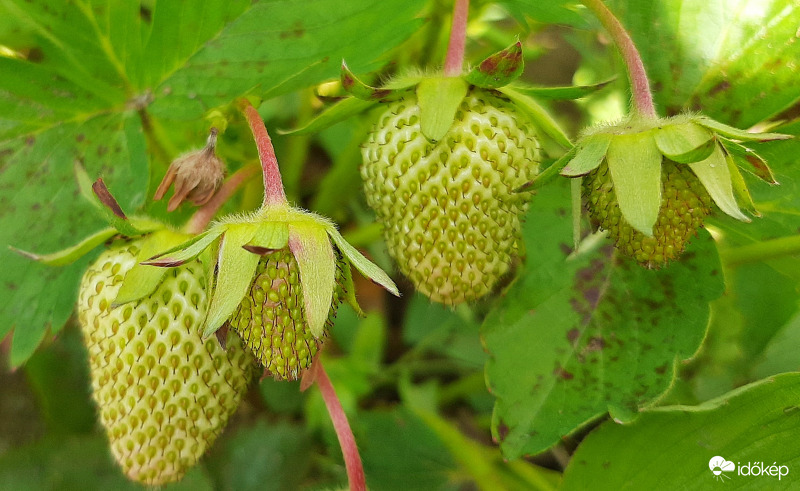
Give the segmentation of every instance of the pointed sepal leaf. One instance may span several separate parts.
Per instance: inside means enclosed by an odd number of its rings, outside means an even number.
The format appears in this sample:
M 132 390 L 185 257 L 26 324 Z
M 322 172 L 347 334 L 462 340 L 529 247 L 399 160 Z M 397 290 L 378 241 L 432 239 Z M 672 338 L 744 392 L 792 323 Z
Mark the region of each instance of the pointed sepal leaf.
M 738 205 L 735 197 L 733 191 L 731 176 L 725 156 L 721 148 L 717 147 L 711 155 L 706 159 L 702 161 L 689 164 L 692 170 L 706 189 L 713 200 L 722 211 L 736 219 L 746 222 L 752 221 L 747 216 L 743 214 Z
M 340 285 L 345 300 L 354 310 L 358 316 L 362 317 L 366 316 L 358 303 L 355 293 L 355 287 L 352 274 L 352 270 L 349 261 L 344 260 L 340 262 L 339 267 L 341 267 L 341 280 L 342 284 Z
M 242 247 L 253 254 L 263 255 L 273 251 L 285 248 L 288 244 L 289 238 L 289 227 L 287 223 L 283 222 L 261 222 L 252 239 Z
M 243 246 L 253 238 L 256 230 L 255 225 L 248 223 L 227 225 L 225 232 L 221 239 L 217 262 L 217 268 L 216 283 L 203 330 L 203 338 L 211 335 L 227 321 L 242 301 L 252 282 L 260 257 L 245 250 Z
M 572 147 L 571 149 L 546 169 L 531 180 L 515 189 L 514 192 L 521 192 L 538 189 L 551 181 L 559 175 L 567 164 L 573 159 L 578 151 L 578 147 Z
M 344 239 L 344 238 L 334 227 L 328 228 L 328 233 L 338 249 L 345 257 L 362 275 L 381 286 L 396 296 L 400 296 L 399 291 L 396 285 L 386 273 L 379 267 L 370 261 Z
M 137 255 L 137 264 L 132 267 L 125 276 L 124 281 L 118 292 L 117 296 L 113 302 L 114 306 L 122 305 L 145 297 L 151 294 L 161 282 L 167 272 L 166 269 L 140 263 L 163 251 L 185 241 L 186 235 L 165 229 L 153 233 L 140 240 L 140 249 Z
M 763 158 L 754 151 L 742 145 L 727 139 L 721 138 L 720 140 L 726 151 L 734 160 L 738 166 L 750 172 L 763 181 L 776 186 L 778 183 L 771 169 Z
M 332 245 L 325 228 L 313 223 L 291 223 L 289 227 L 289 247 L 297 262 L 300 281 L 302 288 L 306 322 L 312 335 L 318 339 L 323 335 L 326 322 L 331 308 L 336 282 L 336 259 Z
M 116 200 L 106 186 L 102 179 L 98 179 L 92 182 L 86 171 L 80 163 L 76 161 L 73 167 L 73 169 L 79 189 L 83 198 L 92 205 L 100 217 L 102 219 L 120 233 L 126 236 L 131 237 L 142 235 L 147 231 L 140 230 L 129 222 L 128 218 L 125 214 Z
M 627 222 L 634 228 L 649 237 L 653 235 L 653 227 L 657 219 L 661 203 L 661 162 L 663 157 L 655 142 L 651 132 L 638 133 L 614 136 L 608 148 L 606 156 L 613 183 L 614 190 L 621 213 Z
M 544 87 L 532 86 L 516 82 L 510 85 L 517 91 L 523 94 L 541 99 L 556 100 L 573 100 L 585 97 L 605 87 L 616 80 L 616 76 L 605 81 L 589 85 L 554 87 Z
M 341 68 L 340 81 L 344 90 L 351 95 L 359 99 L 366 101 L 378 101 L 383 102 L 392 100 L 393 95 L 396 99 L 397 95 L 393 90 L 389 89 L 372 87 L 361 81 L 349 68 L 343 59 Z
M 289 130 L 278 130 L 278 134 L 289 135 L 302 135 L 316 133 L 358 114 L 367 110 L 373 106 L 378 104 L 378 100 L 364 100 L 354 97 L 348 97 L 338 102 L 325 110 L 303 126 Z
M 391 90 L 402 90 L 409 89 L 419 84 L 426 77 L 420 73 L 416 72 L 412 72 L 395 76 L 382 86 L 383 88 Z
M 655 141 L 664 156 L 675 162 L 684 164 L 701 161 L 709 157 L 718 143 L 712 132 L 701 126 L 690 122 L 688 123 L 667 125 L 655 131 Z
M 462 78 L 428 78 L 421 81 L 417 87 L 416 91 L 420 115 L 420 130 L 428 140 L 433 142 L 440 141 L 445 135 L 453 124 L 457 110 L 467 93 L 468 85 Z
M 29 259 L 51 266 L 61 266 L 70 264 L 82 257 L 95 248 L 108 240 L 112 237 L 117 234 L 117 230 L 110 227 L 99 231 L 87 237 L 80 242 L 72 246 L 57 252 L 42 255 L 18 249 L 12 246 L 8 246 L 13 251 Z
M 570 160 L 560 173 L 568 177 L 576 177 L 585 175 L 589 173 L 599 166 L 604 160 L 613 136 L 606 133 L 597 133 L 582 138 L 577 144 L 577 151 L 573 159 Z
M 728 154 L 725 157 L 731 177 L 731 181 L 734 193 L 740 206 L 754 216 L 761 217 L 761 215 L 756 208 L 755 204 L 744 179 L 732 156 Z
M 572 143 L 566 133 L 549 113 L 529 96 L 522 93 L 510 86 L 497 89 L 517 105 L 543 132 L 564 148 L 568 149 L 572 147 Z
M 720 135 L 736 140 L 743 141 L 751 141 L 764 142 L 769 141 L 791 139 L 792 135 L 777 133 L 754 133 L 739 129 L 719 122 L 704 116 L 695 118 L 696 122 Z
M 491 55 L 482 61 L 478 66 L 474 68 L 466 75 L 465 79 L 469 84 L 486 89 L 493 89 L 505 86 L 517 79 L 521 75 L 524 68 L 524 62 L 521 42 L 518 41 L 505 49 Z
M 213 243 L 225 230 L 225 226 L 217 226 L 206 232 L 195 236 L 188 240 L 174 247 L 150 257 L 141 263 L 145 265 L 164 267 L 175 267 L 185 263 L 194 259 Z

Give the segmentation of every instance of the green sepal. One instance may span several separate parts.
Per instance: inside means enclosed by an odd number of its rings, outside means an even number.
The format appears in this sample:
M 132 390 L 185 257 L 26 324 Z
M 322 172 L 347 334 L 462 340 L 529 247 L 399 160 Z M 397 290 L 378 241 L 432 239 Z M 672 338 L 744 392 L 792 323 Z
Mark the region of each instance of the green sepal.
M 595 84 L 576 86 L 550 87 L 544 87 L 532 86 L 518 82 L 511 84 L 511 87 L 518 92 L 528 96 L 551 100 L 573 100 L 585 97 L 605 87 L 616 80 L 616 76 L 612 78 Z
M 96 247 L 104 243 L 119 232 L 115 228 L 108 227 L 97 232 L 87 237 L 78 243 L 63 250 L 48 254 L 42 255 L 26 251 L 9 246 L 11 250 L 25 257 L 49 266 L 62 266 L 72 263 L 85 255 Z
M 572 147 L 570 150 L 539 174 L 533 179 L 525 183 L 514 190 L 515 193 L 529 191 L 538 189 L 550 182 L 560 174 L 562 170 L 575 156 L 578 151 L 578 147 Z
M 731 176 L 725 156 L 721 148 L 716 147 L 712 154 L 706 159 L 700 162 L 688 164 L 706 189 L 713 200 L 722 211 L 736 219 L 746 222 L 752 221 L 741 212 L 733 192 Z
M 256 225 L 249 223 L 229 224 L 225 226 L 225 232 L 221 239 L 217 262 L 217 276 L 216 283 L 206 319 L 203 328 L 203 337 L 207 338 L 219 329 L 230 317 L 243 300 L 252 282 L 260 256 L 249 252 L 242 247 L 252 239 L 256 231 Z
M 83 167 L 77 162 L 74 163 L 74 171 L 81 195 L 91 204 L 98 215 L 108 224 L 122 234 L 129 237 L 133 237 L 144 235 L 147 231 L 139 229 L 130 223 L 129 219 L 122 210 L 101 179 L 97 180 L 93 183 Z
M 724 138 L 719 139 L 728 154 L 732 157 L 738 166 L 748 171 L 763 181 L 776 186 L 778 183 L 771 169 L 763 158 L 754 151 L 740 144 Z
M 725 155 L 726 160 L 731 177 L 731 181 L 734 193 L 740 206 L 753 215 L 757 217 L 761 217 L 761 215 L 756 208 L 755 204 L 742 174 L 736 164 L 734 158 L 729 154 Z
M 576 146 L 577 150 L 575 155 L 562 170 L 561 174 L 568 177 L 577 177 L 587 175 L 601 164 L 605 157 L 612 139 L 612 135 L 605 133 L 597 133 L 585 137 L 578 141 Z
M 505 86 L 518 78 L 522 74 L 524 67 L 524 62 L 521 42 L 518 41 L 510 46 L 498 52 L 491 55 L 485 59 L 476 67 L 471 70 L 464 78 L 468 83 L 481 88 L 488 89 L 494 89 Z
M 529 116 L 545 134 L 549 135 L 553 140 L 564 148 L 570 149 L 573 145 L 566 133 L 541 105 L 537 103 L 530 97 L 522 93 L 510 86 L 506 86 L 497 90 L 506 96 L 517 105 L 517 107 Z
M 698 116 L 694 121 L 718 134 L 735 140 L 744 141 L 751 141 L 764 142 L 769 141 L 791 139 L 792 135 L 777 133 L 753 133 L 730 126 L 704 116 Z
M 417 72 L 411 72 L 394 77 L 382 86 L 382 88 L 392 90 L 402 90 L 409 89 L 417 85 L 427 77 Z
M 614 136 L 608 148 L 606 156 L 618 205 L 625 220 L 634 228 L 650 238 L 653 234 L 653 227 L 657 219 L 661 203 L 661 163 L 663 158 L 650 131 L 641 133 L 618 135 Z
M 421 81 L 417 86 L 416 91 L 420 115 L 420 129 L 422 133 L 429 141 L 436 142 L 441 140 L 446 134 L 452 125 L 457 111 L 468 91 L 468 85 L 463 79 L 452 77 L 450 78 L 428 78 Z
M 333 227 L 329 227 L 327 231 L 336 246 L 349 262 L 353 266 L 365 277 L 381 286 L 396 296 L 400 296 L 398 288 L 388 275 L 379 267 L 370 261 L 344 239 L 344 237 Z
M 122 285 L 112 305 L 117 306 L 144 298 L 152 293 L 161 282 L 167 272 L 166 269 L 148 265 L 142 263 L 164 249 L 170 248 L 185 241 L 187 235 L 164 229 L 153 233 L 140 240 L 140 249 L 137 255 L 137 264 L 132 267 L 126 275 Z
M 685 164 L 702 161 L 710 156 L 717 144 L 714 134 L 705 127 L 689 122 L 688 123 L 667 125 L 655 130 L 655 141 L 664 156 L 675 162 Z
M 325 325 L 330 312 L 336 285 L 336 259 L 332 245 L 325 228 L 314 223 L 296 223 L 289 224 L 289 247 L 298 265 L 300 282 L 302 287 L 305 317 L 309 330 L 315 338 L 319 339 L 324 333 Z
M 185 263 L 194 259 L 225 231 L 225 226 L 216 226 L 210 230 L 201 234 L 197 235 L 182 243 L 148 258 L 142 264 L 151 266 L 168 267 L 175 267 Z
M 272 251 L 282 249 L 288 245 L 289 237 L 289 227 L 287 223 L 283 222 L 269 222 L 265 221 L 257 225 L 258 227 L 252 239 L 242 247 L 253 254 L 263 255 Z
M 342 260 L 341 263 L 342 274 L 341 279 L 342 283 L 340 286 L 344 295 L 344 299 L 354 310 L 358 316 L 362 317 L 366 316 L 358 303 L 355 294 L 355 287 L 350 264 L 348 260 Z
M 298 128 L 287 130 L 278 130 L 278 134 L 289 135 L 304 135 L 318 132 L 323 130 L 350 117 L 365 111 L 379 103 L 377 100 L 364 100 L 353 97 L 347 97 L 328 108 L 304 125 Z
M 349 68 L 343 59 L 341 68 L 340 79 L 343 89 L 352 96 L 365 101 L 370 101 L 387 102 L 398 98 L 401 96 L 397 91 L 390 89 L 373 87 L 366 84 L 359 79 Z

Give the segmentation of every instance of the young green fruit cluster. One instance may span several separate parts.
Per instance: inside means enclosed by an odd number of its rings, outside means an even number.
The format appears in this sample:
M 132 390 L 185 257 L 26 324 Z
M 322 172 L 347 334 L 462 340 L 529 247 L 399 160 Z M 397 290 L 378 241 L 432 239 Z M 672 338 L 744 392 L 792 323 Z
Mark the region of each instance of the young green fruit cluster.
M 215 336 L 203 341 L 199 329 L 208 307 L 206 266 L 198 259 L 167 272 L 152 293 L 140 299 L 119 305 L 115 303 L 128 274 L 136 264 L 141 245 L 139 240 L 113 246 L 88 268 L 81 282 L 77 310 L 89 356 L 92 396 L 96 403 L 114 455 L 128 477 L 151 486 L 180 480 L 213 443 L 237 407 L 254 373 L 253 357 L 245 352 L 235 334 L 230 334 L 224 349 Z

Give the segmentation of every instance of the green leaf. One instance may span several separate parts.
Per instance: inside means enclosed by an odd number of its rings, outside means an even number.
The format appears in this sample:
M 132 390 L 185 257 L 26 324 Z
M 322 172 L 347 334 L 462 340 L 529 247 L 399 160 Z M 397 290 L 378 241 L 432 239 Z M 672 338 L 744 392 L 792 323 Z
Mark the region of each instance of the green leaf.
M 712 133 L 699 125 L 690 122 L 679 124 L 669 124 L 657 129 L 655 133 L 655 141 L 663 155 L 675 162 L 684 164 L 701 161 L 709 157 L 718 144 Z
M 215 287 L 203 329 L 203 337 L 207 338 L 219 329 L 230 317 L 242 301 L 252 282 L 260 257 L 247 251 L 242 247 L 252 239 L 256 231 L 256 225 L 248 223 L 242 224 L 230 224 L 226 226 L 224 235 L 222 235 L 217 263 L 217 271 Z
M 711 117 L 739 127 L 748 127 L 780 113 L 800 101 L 800 79 L 797 75 L 794 60 L 800 59 L 800 45 L 796 41 L 800 5 L 793 1 L 776 0 L 657 0 L 646 2 L 612 0 L 608 5 L 630 33 L 643 58 L 652 86 L 659 88 L 654 92 L 656 105 L 667 114 L 680 114 L 686 110 L 701 111 Z
M 565 473 L 562 490 L 633 490 L 662 488 L 667 481 L 673 489 L 707 489 L 729 485 L 736 489 L 793 488 L 800 479 L 795 470 L 800 463 L 796 448 L 796 436 L 800 426 L 797 400 L 800 393 L 800 374 L 783 374 L 743 387 L 721 397 L 696 406 L 668 406 L 647 411 L 638 421 L 630 425 L 619 425 L 608 421 L 587 437 L 573 456 Z M 711 459 L 717 456 L 734 463 L 735 468 L 716 479 L 709 466 Z M 751 464 L 762 463 L 764 467 L 783 466 L 782 476 L 753 475 Z
M 460 78 L 425 78 L 417 85 L 416 92 L 420 115 L 420 129 L 427 139 L 434 142 L 441 140 L 449 130 L 453 123 L 458 109 L 467 93 L 468 85 Z
M 574 157 L 567 164 L 561 172 L 563 176 L 574 177 L 586 175 L 598 167 L 604 160 L 613 136 L 606 133 L 597 133 L 581 139 L 577 145 L 577 151 Z
M 287 130 L 279 130 L 279 133 L 285 135 L 302 135 L 316 133 L 353 116 L 367 110 L 379 102 L 375 100 L 364 100 L 354 97 L 348 97 L 338 102 L 321 113 L 303 126 L 295 129 Z
M 568 163 L 573 159 L 578 151 L 578 147 L 572 147 L 570 150 L 532 180 L 515 189 L 515 192 L 520 192 L 537 189 L 545 185 L 557 177 Z
M 511 85 L 517 92 L 536 98 L 554 100 L 573 100 L 588 96 L 614 82 L 616 77 L 595 84 L 587 85 L 556 87 L 546 87 L 530 86 L 522 83 L 516 82 Z
M 743 176 L 736 165 L 733 157 L 729 154 L 725 156 L 731 179 L 732 188 L 738 204 L 754 216 L 759 217 L 761 216 L 757 210 L 754 202 Z
M 553 140 L 564 148 L 568 149 L 572 147 L 572 143 L 564 131 L 546 110 L 530 97 L 510 86 L 505 86 L 498 90 L 505 95 L 512 101 L 518 105 L 516 106 L 529 116 L 539 129 L 552 138 Z
M 742 130 L 719 122 L 707 117 L 697 117 L 695 121 L 718 134 L 734 140 L 743 141 L 752 141 L 763 142 L 789 139 L 794 137 L 792 135 L 777 133 L 759 133 Z
M 607 412 L 619 420 L 630 421 L 643 408 L 651 406 L 671 385 L 680 362 L 693 356 L 703 340 L 709 319 L 709 301 L 722 294 L 724 285 L 713 240 L 703 231 L 692 242 L 681 260 L 656 271 L 644 269 L 630 260 L 612 257 L 612 247 L 605 242 L 572 255 L 572 224 L 563 218 L 570 210 L 569 184 L 564 182 L 541 188 L 522 227 L 527 260 L 517 280 L 488 314 L 483 325 L 483 339 L 490 356 L 486 371 L 489 389 L 497 398 L 493 418 L 493 431 L 507 459 L 539 453 Z
M 614 192 L 624 219 L 634 228 L 647 236 L 652 236 L 652 229 L 657 219 L 661 203 L 661 167 L 662 157 L 651 132 L 619 135 L 614 137 L 609 145 L 606 156 L 613 183 Z
M 737 165 L 753 174 L 760 179 L 770 184 L 778 184 L 771 169 L 765 160 L 754 151 L 744 146 L 729 140 L 722 138 L 720 140 L 727 154 L 731 156 Z
M 348 261 L 344 261 L 344 264 L 338 265 L 336 266 L 341 268 L 342 280 L 339 286 L 342 288 L 344 295 L 344 299 L 353 309 L 359 317 L 363 317 L 366 315 L 358 303 L 355 291 L 355 286 L 352 274 L 352 269 Z
M 732 217 L 746 222 L 750 222 L 750 218 L 743 214 L 739 208 L 735 197 L 733 193 L 732 182 L 727 160 L 721 148 L 716 147 L 711 156 L 702 161 L 688 164 L 706 189 L 714 201 L 721 210 Z
M 546 2 L 542 2 L 537 0 L 502 0 L 500 3 L 504 5 L 520 22 L 524 24 L 528 17 L 536 22 L 546 24 L 561 24 L 573 26 L 582 29 L 588 28 L 588 25 L 584 19 L 579 13 L 575 11 L 573 6 L 576 2 L 572 0 L 550 0 Z
M 336 281 L 336 260 L 331 242 L 326 229 L 318 224 L 290 223 L 289 228 L 289 247 L 298 264 L 300 281 L 302 285 L 305 317 L 310 331 L 317 339 L 324 335 L 325 324 L 331 308 Z
M 252 239 L 246 243 L 243 247 L 250 252 L 257 254 L 262 254 L 274 250 L 282 249 L 286 247 L 289 241 L 289 226 L 283 222 L 263 222 L 258 224 L 258 227 Z
M 195 236 L 163 252 L 153 251 L 157 255 L 152 255 L 145 260 L 141 264 L 164 267 L 175 267 L 195 259 L 226 231 L 226 227 L 223 225 L 216 226 L 210 230 Z
M 379 267 L 370 261 L 344 239 L 338 231 L 334 228 L 329 228 L 328 233 L 338 249 L 353 266 L 365 277 L 381 286 L 397 297 L 400 295 L 396 285 L 388 275 Z
M 41 255 L 34 253 L 20 250 L 10 246 L 11 249 L 27 258 L 49 266 L 63 266 L 74 262 L 85 255 L 96 247 L 102 244 L 112 237 L 117 234 L 117 230 L 113 228 L 107 228 L 94 233 L 77 244 L 68 248 L 54 253 Z
M 507 48 L 491 55 L 485 59 L 476 67 L 471 70 L 464 78 L 467 83 L 486 89 L 494 89 L 507 85 L 516 79 L 521 75 L 524 68 L 524 60 L 522 54 L 522 43 L 518 41 Z
M 343 89 L 350 94 L 355 97 L 362 100 L 369 101 L 373 100 L 383 102 L 397 98 L 398 94 L 394 91 L 389 89 L 377 88 L 369 86 L 356 77 L 343 59 L 340 78 Z

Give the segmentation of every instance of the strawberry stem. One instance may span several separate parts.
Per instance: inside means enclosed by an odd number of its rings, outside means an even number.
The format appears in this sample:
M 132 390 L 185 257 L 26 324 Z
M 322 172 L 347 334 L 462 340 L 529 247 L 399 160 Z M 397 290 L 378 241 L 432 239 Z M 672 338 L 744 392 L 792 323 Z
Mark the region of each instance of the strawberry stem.
M 280 172 L 272 143 L 264 123 L 257 111 L 248 100 L 243 99 L 240 106 L 245 115 L 257 146 L 263 174 L 265 197 L 261 208 L 271 205 L 284 205 L 288 204 L 284 189 Z
M 630 36 L 620 22 L 601 0 L 582 0 L 583 4 L 592 11 L 609 33 L 620 51 L 628 72 L 633 99 L 633 110 L 641 116 L 653 118 L 657 117 L 647 75 L 640 55 Z
M 463 69 L 467 23 L 469 6 L 469 0 L 456 0 L 454 6 L 450 37 L 444 67 L 444 73 L 446 77 L 456 77 L 461 75 Z
M 793 235 L 751 244 L 731 249 L 724 252 L 721 255 L 725 265 L 734 267 L 743 264 L 755 262 L 759 262 L 797 254 L 800 253 L 800 235 Z
M 185 231 L 190 234 L 197 234 L 203 231 L 222 205 L 235 193 L 237 189 L 259 169 L 253 165 L 249 165 L 238 170 L 225 181 L 213 197 L 204 205 L 196 211 L 184 227 Z
M 301 390 L 305 390 L 312 382 L 316 382 L 320 389 L 324 401 L 334 426 L 344 458 L 349 482 L 350 491 L 367 491 L 365 476 L 360 456 L 355 439 L 340 401 L 319 357 L 317 357 L 304 375 L 301 384 Z

